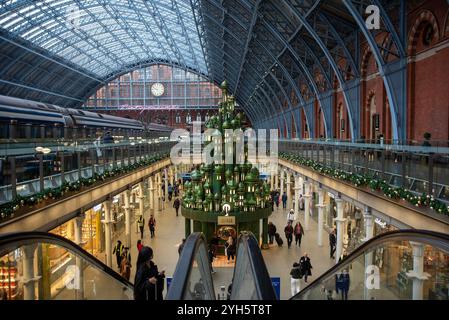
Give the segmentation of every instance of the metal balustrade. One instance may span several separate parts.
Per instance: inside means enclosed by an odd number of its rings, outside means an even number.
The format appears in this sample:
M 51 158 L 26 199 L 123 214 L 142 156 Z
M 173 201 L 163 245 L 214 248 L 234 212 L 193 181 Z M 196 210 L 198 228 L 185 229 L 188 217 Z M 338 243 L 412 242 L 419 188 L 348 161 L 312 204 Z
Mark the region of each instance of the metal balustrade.
M 443 201 L 449 202 L 449 148 L 445 147 L 402 145 L 376 144 L 313 140 L 279 140 L 279 151 L 300 156 L 317 162 L 325 166 L 343 170 L 349 172 L 362 174 L 384 180 L 392 186 L 401 187 L 420 194 L 425 193 Z
M 147 159 L 156 155 L 170 152 L 174 142 L 142 139 L 116 142 L 111 144 L 104 144 L 97 141 L 92 141 L 80 143 L 76 140 L 59 142 L 54 141 L 42 144 L 34 143 L 0 144 L 0 205 L 14 200 L 17 195 L 28 196 L 41 192 L 46 189 L 60 187 L 64 182 L 69 183 L 78 181 L 82 178 L 91 178 L 98 174 L 118 168 L 122 168 Z

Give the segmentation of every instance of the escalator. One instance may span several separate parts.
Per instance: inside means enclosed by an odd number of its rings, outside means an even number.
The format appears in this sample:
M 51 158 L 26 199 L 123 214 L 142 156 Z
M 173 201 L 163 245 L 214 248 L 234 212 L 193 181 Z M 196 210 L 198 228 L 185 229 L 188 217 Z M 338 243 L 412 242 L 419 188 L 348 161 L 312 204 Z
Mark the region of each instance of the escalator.
M 133 300 L 133 285 L 107 266 L 83 249 L 65 238 L 52 234 L 40 232 L 25 232 L 21 233 L 0 235 L 0 299 L 9 300 Z
M 169 300 L 214 300 L 217 298 L 208 257 L 208 249 L 206 240 L 201 233 L 193 233 L 187 240 L 185 244 L 174 274 L 166 299 Z M 251 233 L 243 232 L 239 237 L 237 244 L 236 264 L 234 270 L 232 284 L 232 289 L 230 293 L 230 300 L 275 300 L 276 296 L 264 261 L 256 239 Z M 227 292 L 222 292 L 222 294 L 218 294 L 218 298 L 226 298 Z
M 449 300 L 449 235 L 427 231 L 415 230 L 400 230 L 379 235 L 361 246 L 291 299 L 294 300 Z M 186 243 L 187 251 L 183 251 L 174 275 L 173 282 L 166 299 L 207 300 L 215 299 L 213 281 L 207 256 L 207 245 L 203 236 L 199 233 L 190 236 Z M 257 240 L 250 233 L 243 233 L 238 240 L 236 265 L 234 271 L 230 300 L 277 300 Z
M 358 248 L 342 261 L 329 270 L 292 298 L 294 300 L 449 300 L 449 235 L 427 231 L 415 230 L 401 230 L 383 234 L 372 239 Z

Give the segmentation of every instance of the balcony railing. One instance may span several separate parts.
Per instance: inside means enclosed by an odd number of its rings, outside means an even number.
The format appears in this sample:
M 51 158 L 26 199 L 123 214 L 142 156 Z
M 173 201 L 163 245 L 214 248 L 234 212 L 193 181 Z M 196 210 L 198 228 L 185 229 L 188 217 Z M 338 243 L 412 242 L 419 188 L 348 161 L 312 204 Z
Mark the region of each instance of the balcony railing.
M 314 161 L 324 166 L 349 172 L 362 174 L 377 179 L 384 180 L 392 186 L 406 189 L 419 194 L 425 193 L 445 202 L 449 202 L 449 148 L 438 146 L 399 145 L 379 143 L 379 144 L 316 140 L 280 140 L 279 151 L 300 156 Z

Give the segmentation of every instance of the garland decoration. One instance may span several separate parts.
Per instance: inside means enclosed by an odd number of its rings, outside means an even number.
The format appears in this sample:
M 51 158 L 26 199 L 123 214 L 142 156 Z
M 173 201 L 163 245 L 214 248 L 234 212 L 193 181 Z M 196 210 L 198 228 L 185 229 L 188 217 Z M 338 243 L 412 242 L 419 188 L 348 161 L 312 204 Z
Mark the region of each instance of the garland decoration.
M 36 205 L 41 203 L 49 199 L 59 199 L 64 196 L 65 193 L 79 191 L 84 187 L 88 187 L 93 185 L 100 181 L 104 181 L 110 178 L 119 176 L 136 170 L 136 169 L 151 165 L 169 156 L 168 152 L 163 154 L 158 154 L 142 160 L 133 164 L 111 170 L 104 170 L 102 174 L 95 173 L 93 177 L 86 178 L 82 178 L 75 182 L 64 182 L 61 186 L 54 188 L 48 188 L 41 192 L 32 195 L 26 196 L 17 195 L 12 201 L 0 205 L 0 220 L 8 218 L 14 215 L 14 213 L 21 208 L 26 206 L 32 208 Z
M 395 187 L 390 185 L 384 180 L 380 180 L 379 177 L 358 173 L 354 173 L 339 169 L 331 168 L 313 160 L 296 155 L 283 152 L 285 153 L 280 153 L 280 157 L 296 164 L 310 168 L 316 172 L 328 176 L 351 183 L 357 187 L 368 187 L 373 191 L 382 192 L 385 196 L 394 200 L 401 200 L 406 201 L 417 207 L 426 207 L 437 212 L 437 213 L 449 216 L 449 206 L 444 203 L 425 193 L 419 195 L 415 192 L 409 190 L 402 187 Z

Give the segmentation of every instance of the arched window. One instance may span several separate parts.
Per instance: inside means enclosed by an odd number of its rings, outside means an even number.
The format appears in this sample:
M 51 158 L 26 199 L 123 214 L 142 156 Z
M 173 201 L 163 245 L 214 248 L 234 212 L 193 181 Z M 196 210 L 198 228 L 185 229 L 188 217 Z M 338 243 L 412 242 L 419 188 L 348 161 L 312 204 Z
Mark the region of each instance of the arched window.
M 204 77 L 193 73 L 185 69 L 167 65 L 159 64 L 133 70 L 129 73 L 120 76 L 110 82 L 103 87 L 97 90 L 95 94 L 91 96 L 83 107 L 92 111 L 115 110 L 131 110 L 178 109 L 182 110 L 187 109 L 216 109 L 216 107 L 221 100 L 222 94 L 221 89 Z

